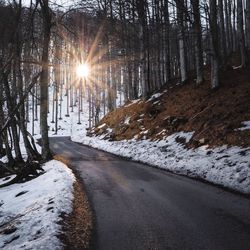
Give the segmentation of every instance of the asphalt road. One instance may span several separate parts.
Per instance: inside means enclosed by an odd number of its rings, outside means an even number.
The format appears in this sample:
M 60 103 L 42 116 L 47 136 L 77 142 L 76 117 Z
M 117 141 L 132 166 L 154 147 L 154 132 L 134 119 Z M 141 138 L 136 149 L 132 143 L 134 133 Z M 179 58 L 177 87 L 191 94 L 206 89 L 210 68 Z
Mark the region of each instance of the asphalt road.
M 96 217 L 95 249 L 119 250 L 126 249 L 216 249 L 232 249 L 239 250 L 250 249 L 250 199 L 228 192 L 217 187 L 187 178 L 179 176 L 141 164 L 125 160 L 107 153 L 74 143 L 65 137 L 50 138 L 51 148 L 56 154 L 60 154 L 69 161 L 72 168 L 76 170 L 84 183 Z

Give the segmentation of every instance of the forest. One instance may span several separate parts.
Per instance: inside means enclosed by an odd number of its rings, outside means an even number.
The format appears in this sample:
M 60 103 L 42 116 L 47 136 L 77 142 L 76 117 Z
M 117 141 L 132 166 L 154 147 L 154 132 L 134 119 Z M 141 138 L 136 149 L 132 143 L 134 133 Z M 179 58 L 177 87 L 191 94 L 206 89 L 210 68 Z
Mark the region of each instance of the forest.
M 67 164 L 70 160 L 63 153 L 55 154 L 57 149 L 51 135 L 63 135 L 62 122 L 66 123 L 72 140 L 138 161 L 169 170 L 178 174 L 194 177 L 245 193 L 249 192 L 249 126 L 250 115 L 247 106 L 249 102 L 250 26 L 250 0 L 79 0 L 75 1 L 23 0 L 0 0 L 0 178 L 6 177 L 8 181 L 0 182 L 0 188 L 28 181 L 46 172 L 43 166 L 55 158 Z M 231 148 L 222 157 L 219 150 L 212 148 L 206 156 L 208 172 L 214 167 L 219 171 L 216 164 L 222 159 L 228 159 L 223 166 L 243 166 L 232 171 L 225 170 L 221 179 L 216 179 L 216 171 L 210 176 L 201 169 L 202 162 L 197 163 L 197 174 L 193 174 L 192 170 L 180 170 L 169 162 L 164 162 L 168 155 L 158 159 L 155 155 L 170 151 L 181 161 L 181 153 L 188 159 L 195 154 L 184 154 L 178 144 L 185 144 L 184 149 L 197 148 L 208 144 L 212 147 L 224 145 L 246 147 L 246 151 L 240 148 L 233 152 L 237 157 L 230 156 Z M 163 141 L 177 143 L 176 148 L 166 149 L 171 146 L 162 146 Z M 245 134 L 237 135 L 240 123 L 246 126 Z M 152 158 L 147 158 L 152 146 L 158 150 Z M 234 173 L 235 177 L 225 177 L 228 172 Z M 130 150 L 128 145 L 126 140 L 132 140 Z M 140 148 L 135 144 L 133 140 L 139 140 Z M 224 107 L 223 111 L 216 113 L 220 107 Z M 99 141 L 94 141 L 96 137 L 101 136 Z M 110 147 L 103 139 L 111 142 Z M 195 164 L 194 156 L 190 164 Z M 9 175 L 16 176 L 8 180 Z M 112 142 L 121 141 L 119 145 Z M 241 86 L 245 88 L 237 92 Z
M 83 95 L 87 96 L 90 103 L 90 125 L 98 123 L 101 109 L 105 113 L 113 110 L 116 106 L 116 95 L 118 90 L 124 97 L 125 101 L 147 96 L 178 77 L 181 84 L 185 84 L 191 74 L 195 74 L 197 85 L 202 84 L 204 77 L 204 68 L 210 66 L 211 88 L 217 88 L 220 84 L 220 72 L 224 70 L 229 66 L 228 61 L 232 54 L 239 51 L 241 60 L 239 67 L 246 67 L 249 60 L 248 52 L 250 45 L 250 2 L 241 0 L 179 1 L 155 0 L 150 1 L 142 0 L 118 1 L 81 1 L 65 10 L 59 4 L 46 1 L 32 1 L 28 3 L 21 1 L 4 1 L 0 2 L 1 62 L 1 90 L 0 94 L 1 130 L 0 152 L 7 155 L 9 166 L 13 166 L 15 161 L 19 163 L 23 161 L 19 146 L 20 135 L 24 140 L 25 146 L 29 159 L 47 159 L 51 158 L 47 129 L 47 111 L 54 112 L 55 123 L 60 119 L 60 103 L 63 95 L 67 95 L 67 113 L 77 101 L 80 109 Z M 34 122 L 39 116 L 40 121 L 42 140 L 42 156 L 39 155 L 32 140 L 32 133 L 26 129 L 26 124 Z M 85 81 L 78 78 L 74 70 L 76 66 L 83 63 L 88 63 L 91 69 L 91 76 Z M 48 85 L 53 85 L 53 110 L 48 110 Z M 15 158 L 12 154 L 12 146 L 15 153 Z

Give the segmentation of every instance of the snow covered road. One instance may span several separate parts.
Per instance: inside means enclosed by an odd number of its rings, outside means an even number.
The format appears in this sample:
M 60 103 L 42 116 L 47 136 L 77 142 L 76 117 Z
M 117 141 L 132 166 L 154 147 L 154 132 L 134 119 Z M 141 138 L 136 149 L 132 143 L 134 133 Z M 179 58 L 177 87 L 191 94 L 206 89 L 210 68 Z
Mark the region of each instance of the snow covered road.
M 96 230 L 95 249 L 242 249 L 250 249 L 250 200 L 242 196 L 228 192 L 214 186 L 180 176 L 174 175 L 162 170 L 153 168 L 117 157 L 108 153 L 77 144 L 70 141 L 68 137 L 56 137 L 50 139 L 52 151 L 65 158 L 77 172 L 86 185 L 86 189 L 96 216 Z

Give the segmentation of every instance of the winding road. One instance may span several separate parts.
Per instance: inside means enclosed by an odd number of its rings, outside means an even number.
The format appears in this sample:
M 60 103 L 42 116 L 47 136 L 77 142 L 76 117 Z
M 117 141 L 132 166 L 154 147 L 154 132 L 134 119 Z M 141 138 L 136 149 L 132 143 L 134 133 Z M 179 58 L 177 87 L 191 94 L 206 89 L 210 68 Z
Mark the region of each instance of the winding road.
M 50 139 L 50 144 L 52 151 L 68 160 L 70 167 L 78 173 L 86 188 L 95 216 L 95 249 L 111 250 L 158 249 L 232 249 L 239 250 L 250 249 L 250 200 L 242 196 L 228 192 L 220 188 L 184 177 L 179 176 L 154 168 L 145 165 L 120 158 L 111 154 L 74 143 L 67 137 L 55 137 Z

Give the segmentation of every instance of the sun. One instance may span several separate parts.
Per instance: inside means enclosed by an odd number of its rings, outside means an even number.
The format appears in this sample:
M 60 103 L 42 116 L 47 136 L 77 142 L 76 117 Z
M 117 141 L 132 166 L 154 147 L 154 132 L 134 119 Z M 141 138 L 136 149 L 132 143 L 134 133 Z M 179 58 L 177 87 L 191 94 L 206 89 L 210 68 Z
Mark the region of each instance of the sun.
M 89 66 L 86 64 L 81 64 L 79 65 L 78 65 L 76 69 L 76 73 L 78 77 L 86 77 L 84 78 L 88 77 L 90 70 Z

